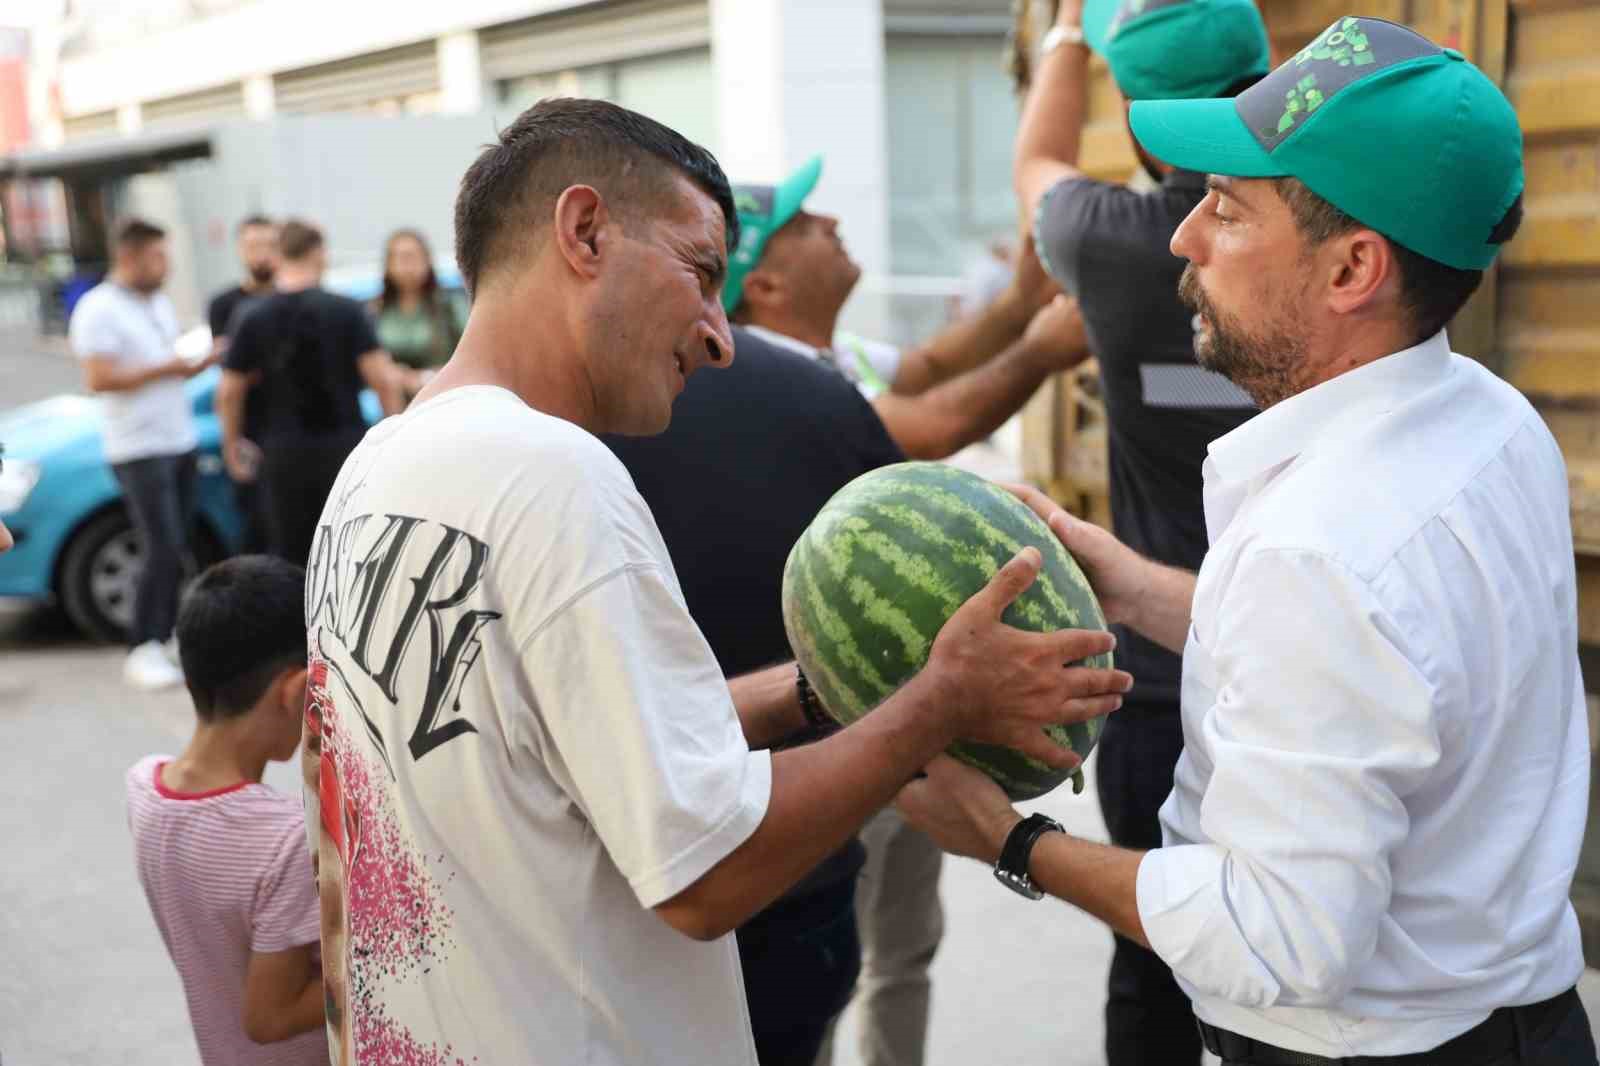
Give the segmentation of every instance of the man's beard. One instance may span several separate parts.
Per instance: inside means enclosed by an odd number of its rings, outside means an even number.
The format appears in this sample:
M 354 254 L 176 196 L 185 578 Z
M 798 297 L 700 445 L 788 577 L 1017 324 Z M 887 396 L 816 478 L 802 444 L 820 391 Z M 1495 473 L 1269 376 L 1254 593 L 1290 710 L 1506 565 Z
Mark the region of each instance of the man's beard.
M 248 272 L 252 281 L 258 285 L 264 285 L 271 282 L 275 274 L 274 266 L 269 263 L 257 263 L 248 265 Z
M 1299 391 L 1294 380 L 1294 371 L 1304 363 L 1305 343 L 1293 330 L 1280 321 L 1270 320 L 1264 332 L 1253 333 L 1235 316 L 1223 311 L 1214 304 L 1203 290 L 1193 264 L 1188 264 L 1180 278 L 1179 298 L 1210 327 L 1204 335 L 1196 328 L 1195 351 L 1199 365 L 1222 375 L 1249 394 L 1261 408 L 1266 408 Z

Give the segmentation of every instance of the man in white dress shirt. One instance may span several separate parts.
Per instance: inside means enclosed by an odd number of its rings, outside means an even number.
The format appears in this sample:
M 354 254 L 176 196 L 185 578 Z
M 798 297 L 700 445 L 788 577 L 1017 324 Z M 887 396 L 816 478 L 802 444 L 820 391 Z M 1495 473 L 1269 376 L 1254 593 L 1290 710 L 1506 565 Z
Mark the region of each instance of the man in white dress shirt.
M 1084 564 L 1110 616 L 1183 653 L 1184 752 L 1162 818 L 1164 847 L 1142 853 L 1076 840 L 1035 816 L 1023 820 L 985 779 L 945 760 L 902 794 L 901 808 L 950 850 L 994 861 L 1014 889 L 1063 897 L 1159 953 L 1192 998 L 1206 1045 L 1227 1064 L 1595 1064 L 1594 1039 L 1573 987 L 1585 964 L 1569 893 L 1585 826 L 1589 763 L 1582 683 L 1576 657 L 1576 599 L 1565 468 L 1551 435 L 1522 395 L 1449 347 L 1443 329 L 1519 222 L 1523 179 L 1517 118 L 1500 91 L 1458 53 L 1383 20 L 1346 17 L 1238 100 L 1136 102 L 1131 123 L 1146 150 L 1166 163 L 1211 173 L 1210 192 L 1173 237 L 1173 252 L 1191 260 L 1181 290 L 1200 315 L 1200 359 L 1251 393 L 1264 412 L 1211 445 L 1204 475 L 1210 549 L 1197 576 L 1153 563 L 1032 494 L 1031 501 Z

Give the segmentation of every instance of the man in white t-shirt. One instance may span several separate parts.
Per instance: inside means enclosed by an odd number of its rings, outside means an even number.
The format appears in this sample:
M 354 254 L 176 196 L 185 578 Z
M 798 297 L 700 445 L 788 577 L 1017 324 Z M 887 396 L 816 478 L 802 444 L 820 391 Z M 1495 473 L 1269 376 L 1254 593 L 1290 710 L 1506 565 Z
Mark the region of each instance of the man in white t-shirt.
M 805 728 L 809 717 L 793 664 L 726 682 L 688 612 L 656 525 L 621 464 L 593 433 L 659 433 L 688 374 L 734 355 L 720 299 L 728 238 L 737 231 L 730 190 L 713 157 L 660 124 L 600 100 L 550 99 L 528 109 L 466 172 L 456 207 L 457 258 L 475 303 L 458 351 L 404 414 L 378 425 L 348 459 L 324 512 L 308 572 L 308 814 L 317 833 L 330 1034 L 336 1062 L 755 1064 L 733 930 L 839 846 L 957 735 L 1017 746 L 1059 765 L 1073 762 L 1040 733 L 1040 722 L 1078 720 L 1115 708 L 1132 679 L 1117 672 L 1062 667 L 1113 643 L 1102 633 L 1027 634 L 1001 624 L 1000 611 L 1035 575 L 1034 552 L 1017 557 L 938 636 L 927 668 L 862 722 L 818 743 L 773 755 L 759 749 Z
M 109 276 L 78 301 L 70 322 L 70 345 L 83 364 L 87 388 L 104 397 L 103 449 L 121 487 L 125 504 L 143 546 L 142 569 L 136 591 L 125 680 L 142 689 L 182 684 L 183 674 L 164 646 L 173 633 L 195 499 L 197 437 L 185 381 L 213 364 L 214 358 L 191 361 L 177 355 L 174 347 L 179 331 L 172 303 L 160 290 L 169 272 L 164 230 L 135 217 L 118 224 L 113 241 L 113 265 Z

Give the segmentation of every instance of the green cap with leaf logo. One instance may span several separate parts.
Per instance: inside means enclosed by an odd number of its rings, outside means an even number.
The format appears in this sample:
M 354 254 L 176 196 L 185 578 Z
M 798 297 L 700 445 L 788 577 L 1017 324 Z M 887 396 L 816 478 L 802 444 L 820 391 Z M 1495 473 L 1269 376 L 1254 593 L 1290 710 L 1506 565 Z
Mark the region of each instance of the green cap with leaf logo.
M 1131 122 L 1135 136 L 1151 155 L 1174 167 L 1245 178 L 1293 177 L 1356 220 L 1414 252 L 1461 270 L 1487 269 L 1508 236 L 1523 191 L 1522 136 L 1515 111 L 1499 88 L 1456 50 L 1441 47 L 1404 26 L 1374 18 L 1348 17 L 1338 20 L 1300 52 L 1236 99 L 1146 101 L 1133 104 Z
M 824 159 L 816 154 L 779 185 L 737 185 L 733 187 L 734 200 L 741 231 L 739 243 L 730 253 L 727 275 L 722 293 L 724 309 L 730 314 L 742 300 L 744 282 L 748 274 L 758 263 L 771 236 L 796 215 L 819 180 Z
M 1269 42 L 1262 18 L 1253 0 L 1085 0 L 1082 28 L 1088 45 L 1104 57 L 1121 92 L 1129 100 L 1216 97 L 1247 77 L 1265 74 L 1270 68 Z

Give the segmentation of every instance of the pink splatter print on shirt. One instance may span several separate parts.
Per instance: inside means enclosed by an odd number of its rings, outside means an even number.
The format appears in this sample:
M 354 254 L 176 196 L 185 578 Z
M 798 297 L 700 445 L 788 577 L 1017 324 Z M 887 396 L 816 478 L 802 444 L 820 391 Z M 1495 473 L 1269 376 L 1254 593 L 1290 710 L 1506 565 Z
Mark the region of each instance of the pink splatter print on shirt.
M 449 936 L 453 914 L 444 902 L 427 860 L 419 852 L 396 817 L 388 789 L 387 769 L 362 749 L 370 743 L 364 736 L 352 737 L 333 705 L 326 662 L 314 658 L 308 673 L 307 723 L 320 737 L 319 788 L 321 832 L 341 859 L 346 999 L 337 1014 L 350 1025 L 355 1066 L 467 1066 L 448 1046 L 418 1044 L 407 1027 L 389 1014 L 383 988 L 414 979 L 445 958 L 454 945 Z

